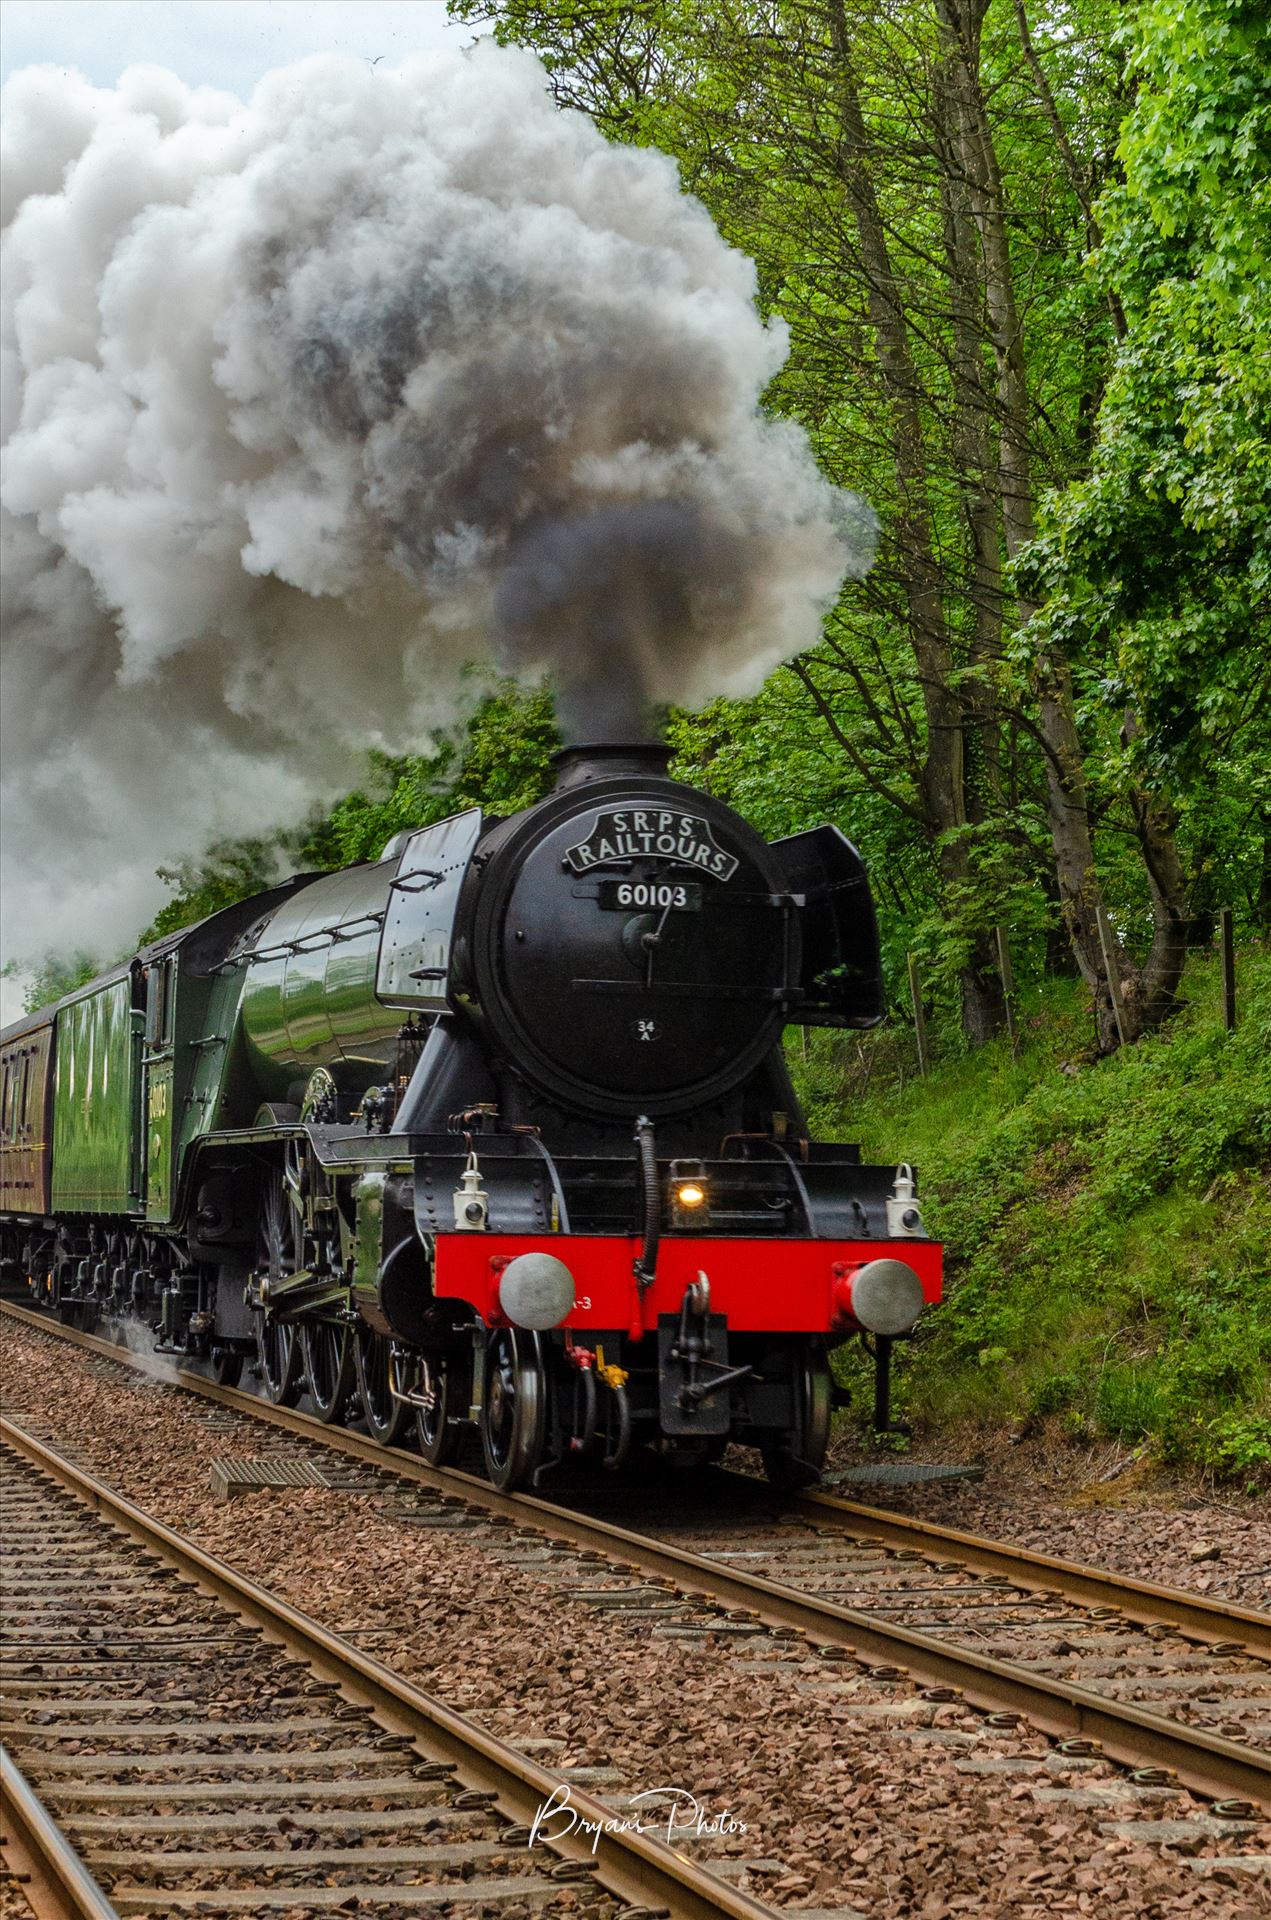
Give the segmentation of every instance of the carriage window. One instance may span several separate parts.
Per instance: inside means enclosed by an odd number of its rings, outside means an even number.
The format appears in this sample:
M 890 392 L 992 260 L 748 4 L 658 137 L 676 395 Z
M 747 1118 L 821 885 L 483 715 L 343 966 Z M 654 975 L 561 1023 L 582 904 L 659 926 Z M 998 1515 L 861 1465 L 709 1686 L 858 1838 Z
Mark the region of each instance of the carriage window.
M 9 1128 L 9 1103 L 11 1080 L 11 1073 L 10 1064 L 7 1059 L 3 1064 L 2 1081 L 2 1091 L 0 1091 L 0 1126 L 7 1132 Z
M 31 1072 L 31 1055 L 29 1051 L 23 1056 L 21 1075 L 20 1092 L 18 1096 L 15 1132 L 19 1130 L 27 1130 L 30 1124 L 30 1115 L 28 1110 Z

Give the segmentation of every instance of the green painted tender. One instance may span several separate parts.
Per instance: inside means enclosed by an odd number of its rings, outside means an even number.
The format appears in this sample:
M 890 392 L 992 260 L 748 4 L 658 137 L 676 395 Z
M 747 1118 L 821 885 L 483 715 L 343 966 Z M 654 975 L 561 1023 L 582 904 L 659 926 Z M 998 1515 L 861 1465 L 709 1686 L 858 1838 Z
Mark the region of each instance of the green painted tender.
M 83 990 L 58 1009 L 54 1090 L 52 1207 L 56 1213 L 128 1214 L 139 1210 L 141 1190 L 139 1143 L 142 1017 L 133 1004 L 133 969 L 129 968 Z
M 52 1212 L 70 1216 L 126 1216 L 158 1227 L 182 1215 L 182 1180 L 191 1150 L 209 1131 L 250 1127 L 263 1095 L 239 1025 L 240 1005 L 248 970 L 245 964 L 227 964 L 227 956 L 246 931 L 268 919 L 268 909 L 294 891 L 290 886 L 234 907 L 145 948 L 129 964 L 79 990 L 53 1010 L 54 1028 Z
M 145 1216 L 151 1224 L 167 1223 L 179 1209 L 181 1173 L 191 1147 L 213 1127 L 249 1125 L 257 1100 L 256 1086 L 244 1066 L 236 1029 L 242 982 L 242 970 L 222 968 L 229 935 L 239 930 L 245 910 L 237 908 L 144 949 L 137 960 L 146 1010 L 143 1059 L 144 1101 Z

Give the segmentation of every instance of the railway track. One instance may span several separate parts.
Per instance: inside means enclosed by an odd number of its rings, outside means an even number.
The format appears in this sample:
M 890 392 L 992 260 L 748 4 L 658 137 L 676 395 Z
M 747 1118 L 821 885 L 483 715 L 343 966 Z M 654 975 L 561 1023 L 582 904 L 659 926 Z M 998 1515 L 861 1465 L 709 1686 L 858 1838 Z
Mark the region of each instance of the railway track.
M 600 1556 L 626 1586 L 603 1594 L 603 1604 L 657 1621 L 655 1631 L 701 1631 L 701 1608 L 756 1622 L 791 1640 L 792 1683 L 826 1685 L 825 1661 L 850 1658 L 875 1679 L 918 1683 L 927 1701 L 962 1696 L 1000 1725 L 1020 1715 L 1058 1740 L 1057 1756 L 1074 1764 L 1096 1751 L 1131 1770 L 1127 1789 L 1157 1798 L 1176 1784 L 1208 1795 L 1236 1838 L 1258 1805 L 1271 1804 L 1271 1764 L 1264 1747 L 1271 1714 L 1271 1620 L 1259 1613 L 1105 1574 L 822 1495 L 802 1496 L 774 1517 L 771 1497 L 751 1497 L 722 1516 L 679 1515 L 677 1538 L 657 1538 L 536 1497 L 505 1495 L 461 1472 L 431 1469 L 412 1457 L 188 1374 L 180 1383 L 223 1409 L 288 1433 L 297 1459 L 355 1459 L 409 1489 L 410 1517 L 419 1523 L 462 1511 L 518 1526 L 499 1549 L 506 1564 L 552 1574 L 584 1594 Z M 106 1360 L 173 1378 L 159 1363 L 24 1312 L 5 1308 L 52 1338 L 67 1337 Z
M 0 1914 L 19 1920 L 35 1915 L 37 1920 L 120 1920 L 117 1909 L 101 1890 L 8 1751 L 0 1745 L 0 1852 L 3 1856 L 4 1879 L 0 1889 Z
M 571 1913 L 598 1920 L 655 1909 L 704 1920 L 760 1920 L 768 1910 L 646 1834 L 603 1827 L 614 1811 L 570 1781 L 571 1803 L 600 1829 L 530 1841 L 535 1814 L 567 1781 L 505 1745 L 162 1524 L 6 1418 L 0 1421 L 0 1540 L 6 1564 L 0 1682 L 7 1819 L 61 1896 L 56 1910 L 97 1920 L 135 1915 L 375 1913 L 387 1920 L 428 1911 L 535 1910 L 574 1886 Z

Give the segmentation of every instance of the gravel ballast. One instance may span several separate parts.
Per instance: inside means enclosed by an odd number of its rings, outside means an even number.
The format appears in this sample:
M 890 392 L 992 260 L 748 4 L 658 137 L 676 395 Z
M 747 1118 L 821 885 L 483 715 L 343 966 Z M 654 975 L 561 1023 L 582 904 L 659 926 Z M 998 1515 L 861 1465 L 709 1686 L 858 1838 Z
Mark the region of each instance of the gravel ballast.
M 1143 1484 L 1133 1470 L 1104 1479 L 1108 1461 L 1096 1458 L 1068 1476 L 1049 1459 L 1034 1464 L 1025 1448 L 995 1451 L 985 1463 L 983 1482 L 948 1481 L 919 1486 L 829 1485 L 826 1490 L 846 1498 L 1094 1566 L 1263 1611 L 1271 1610 L 1271 1498 L 1207 1497 L 1192 1488 L 1156 1479 Z
M 14 1419 L 45 1417 L 78 1463 L 512 1743 L 613 1799 L 660 1787 L 694 1795 L 710 1822 L 727 1813 L 734 1831 L 676 1840 L 713 1861 L 730 1860 L 734 1882 L 779 1905 L 931 1920 L 962 1912 L 993 1917 L 1211 1915 L 1240 1920 L 1271 1914 L 1271 1876 L 1222 1863 L 1234 1855 L 1271 1853 L 1271 1828 L 1249 1831 L 1214 1819 L 1194 1797 L 1136 1787 L 1100 1760 L 1064 1761 L 1030 1728 L 994 1729 L 960 1703 L 930 1702 L 907 1680 L 886 1684 L 849 1662 L 826 1662 L 803 1644 L 683 1610 L 626 1612 L 587 1597 L 631 1585 L 629 1575 L 457 1510 L 443 1525 L 404 1511 L 401 1493 L 284 1489 L 216 1501 L 209 1486 L 217 1456 L 280 1451 L 277 1434 L 41 1335 L 7 1326 L 4 1335 L 9 1408 Z M 951 1523 L 1005 1532 L 959 1508 Z M 1167 1846 L 1150 1826 L 1166 1819 L 1175 1827 Z

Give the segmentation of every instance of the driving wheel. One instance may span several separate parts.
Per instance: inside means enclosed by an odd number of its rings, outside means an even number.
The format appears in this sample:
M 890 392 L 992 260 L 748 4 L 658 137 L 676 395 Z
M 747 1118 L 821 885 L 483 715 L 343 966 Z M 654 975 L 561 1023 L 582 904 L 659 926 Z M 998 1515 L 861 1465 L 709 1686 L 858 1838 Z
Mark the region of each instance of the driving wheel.
M 258 1269 L 272 1285 L 297 1270 L 296 1214 L 281 1169 L 271 1169 L 266 1177 L 261 1197 L 257 1253 Z M 273 1319 L 267 1311 L 256 1310 L 256 1334 L 259 1369 L 266 1397 L 276 1405 L 295 1406 L 302 1390 L 301 1354 L 293 1325 Z
M 318 1417 L 324 1424 L 342 1424 L 349 1396 L 353 1388 L 355 1367 L 348 1327 L 330 1320 L 306 1320 L 302 1323 L 300 1336 L 308 1391 Z
M 424 1460 L 432 1466 L 448 1466 L 458 1458 L 467 1429 L 466 1420 L 470 1399 L 468 1380 L 470 1368 L 455 1356 L 439 1356 L 427 1362 L 432 1396 L 432 1406 L 416 1408 L 416 1427 L 419 1450 Z
M 390 1345 L 388 1339 L 366 1326 L 358 1329 L 355 1346 L 356 1379 L 363 1414 L 369 1433 L 382 1446 L 392 1446 L 404 1436 L 411 1419 L 411 1407 L 393 1396 L 390 1386 Z

